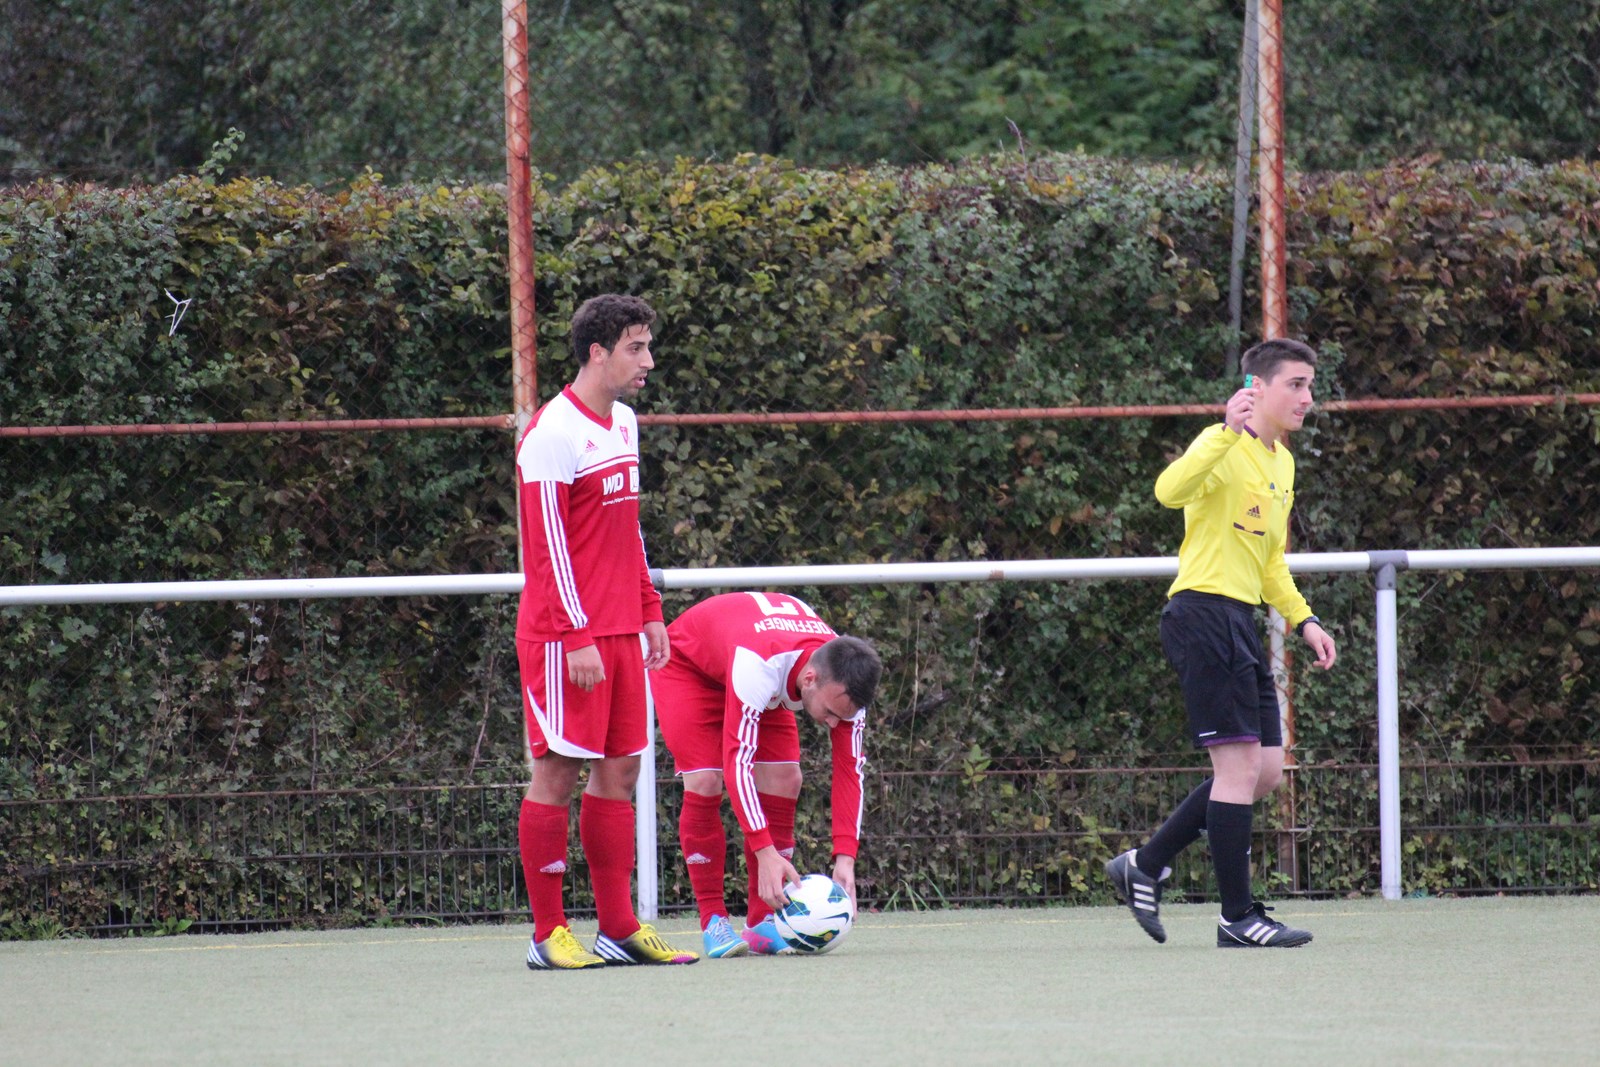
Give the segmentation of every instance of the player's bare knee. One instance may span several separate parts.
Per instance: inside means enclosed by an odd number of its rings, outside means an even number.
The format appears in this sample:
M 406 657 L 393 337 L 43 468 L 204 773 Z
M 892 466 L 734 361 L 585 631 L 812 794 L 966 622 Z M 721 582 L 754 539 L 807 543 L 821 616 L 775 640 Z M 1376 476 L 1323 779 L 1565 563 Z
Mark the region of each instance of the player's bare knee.
M 595 760 L 591 763 L 589 783 L 586 791 L 606 798 L 623 800 L 631 799 L 640 773 L 640 761 L 638 757 L 620 757 Z
M 682 777 L 684 787 L 687 792 L 709 797 L 721 797 L 725 791 L 723 775 L 720 771 L 704 770 L 685 773 Z
M 1260 749 L 1255 798 L 1259 800 L 1274 792 L 1282 782 L 1284 775 L 1284 749 L 1280 746 L 1264 746 Z
M 798 797 L 803 781 L 801 767 L 795 763 L 774 763 L 759 765 L 753 770 L 757 788 L 762 792 L 777 796 Z
M 524 798 L 537 803 L 564 804 L 569 801 L 576 787 L 582 768 L 582 761 L 553 752 L 549 752 L 533 761 L 530 782 Z
M 1255 799 L 1259 800 L 1269 795 L 1279 787 L 1284 777 L 1282 766 L 1270 767 L 1263 767 L 1258 777 L 1255 792 Z

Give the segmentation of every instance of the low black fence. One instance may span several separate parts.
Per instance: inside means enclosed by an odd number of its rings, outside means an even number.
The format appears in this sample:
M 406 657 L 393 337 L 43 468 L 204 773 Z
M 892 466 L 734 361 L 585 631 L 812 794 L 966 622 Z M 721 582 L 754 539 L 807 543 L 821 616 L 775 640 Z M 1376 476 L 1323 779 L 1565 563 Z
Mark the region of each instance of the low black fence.
M 522 786 L 519 771 L 496 783 L 171 795 L 104 796 L 0 802 L 0 936 L 11 938 L 430 922 L 513 921 L 527 916 L 515 836 Z M 1093 767 L 969 756 L 944 765 L 869 768 L 868 832 L 857 874 L 862 907 L 887 909 L 1109 903 L 1100 864 L 1148 831 L 1206 772 L 1188 755 L 1165 766 Z M 1600 836 L 1595 815 L 1600 759 L 1414 759 L 1402 764 L 1403 888 L 1413 894 L 1573 893 L 1600 888 Z M 1259 806 L 1255 858 L 1258 886 L 1271 896 L 1373 895 L 1379 891 L 1378 773 L 1375 762 L 1318 761 L 1293 768 L 1280 792 Z M 677 784 L 658 782 L 660 908 L 666 914 L 693 908 L 676 843 Z M 827 863 L 827 772 L 819 766 L 800 807 L 797 867 L 821 870 Z M 1205 899 L 1212 877 L 1202 840 L 1181 861 L 1168 899 Z M 583 915 L 589 901 L 586 871 L 575 849 L 571 880 L 572 914 Z M 730 903 L 743 899 L 742 865 L 730 816 Z

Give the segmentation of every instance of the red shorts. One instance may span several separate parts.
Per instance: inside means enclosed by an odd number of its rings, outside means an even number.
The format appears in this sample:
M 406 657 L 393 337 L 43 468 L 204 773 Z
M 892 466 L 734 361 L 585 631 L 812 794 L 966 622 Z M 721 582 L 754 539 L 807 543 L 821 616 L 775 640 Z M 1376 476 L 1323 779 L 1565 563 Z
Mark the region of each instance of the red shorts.
M 679 775 L 705 770 L 724 771 L 724 748 L 737 748 L 740 717 L 736 696 L 731 717 L 728 710 L 729 695 L 724 686 L 673 659 L 665 668 L 650 673 L 657 722 Z M 763 711 L 756 730 L 755 763 L 799 763 L 800 750 L 795 713 L 781 706 Z
M 638 755 L 648 746 L 647 711 L 643 651 L 638 634 L 597 637 L 594 643 L 602 658 L 605 679 L 589 692 L 571 683 L 562 643 L 517 641 L 529 755 L 535 759 L 551 751 L 575 758 L 605 758 Z

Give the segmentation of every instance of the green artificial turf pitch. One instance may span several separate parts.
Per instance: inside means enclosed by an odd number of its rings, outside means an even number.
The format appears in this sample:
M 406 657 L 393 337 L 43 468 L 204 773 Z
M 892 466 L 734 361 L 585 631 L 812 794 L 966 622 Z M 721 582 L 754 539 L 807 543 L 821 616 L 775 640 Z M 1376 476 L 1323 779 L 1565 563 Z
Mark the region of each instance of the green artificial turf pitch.
M 1214 908 L 1186 905 L 1164 908 L 1169 942 L 1150 942 L 1121 907 L 865 914 L 836 952 L 817 957 L 704 960 L 690 967 L 613 968 L 561 973 L 526 970 L 527 925 L 0 943 L 0 1061 L 10 1066 L 75 1064 L 456 1064 L 535 1063 L 1026 1064 L 1540 1064 L 1586 1062 L 1600 1052 L 1600 896 L 1283 902 L 1275 916 L 1314 931 L 1315 943 L 1300 949 L 1222 951 L 1214 947 Z M 691 918 L 674 915 L 657 924 L 676 944 L 698 943 Z M 586 941 L 594 924 L 574 926 Z

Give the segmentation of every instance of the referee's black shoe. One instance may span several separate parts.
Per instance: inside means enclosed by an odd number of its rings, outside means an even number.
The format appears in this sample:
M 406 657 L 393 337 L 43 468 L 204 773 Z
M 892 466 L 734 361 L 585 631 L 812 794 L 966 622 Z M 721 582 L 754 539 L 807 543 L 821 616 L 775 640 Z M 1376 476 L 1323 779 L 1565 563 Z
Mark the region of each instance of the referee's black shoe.
M 1161 894 L 1161 883 L 1170 873 L 1170 867 L 1163 870 L 1161 879 L 1153 878 L 1140 870 L 1135 863 L 1136 850 L 1130 850 L 1113 858 L 1103 866 L 1117 897 L 1127 905 L 1141 928 L 1156 942 L 1165 943 L 1167 936 L 1159 917 L 1159 905 Z
M 1299 947 L 1311 942 L 1314 938 L 1310 932 L 1292 928 L 1267 916 L 1272 909 L 1259 901 L 1254 901 L 1246 915 L 1235 922 L 1219 919 L 1217 942 L 1218 948 Z

